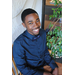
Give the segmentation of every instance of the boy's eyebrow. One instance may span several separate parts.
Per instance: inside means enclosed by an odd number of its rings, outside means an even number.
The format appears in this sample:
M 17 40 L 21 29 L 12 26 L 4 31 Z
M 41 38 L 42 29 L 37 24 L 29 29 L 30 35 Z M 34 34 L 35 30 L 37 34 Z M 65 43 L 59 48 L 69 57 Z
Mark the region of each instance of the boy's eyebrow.
M 34 21 L 31 21 L 33 20 L 29 21 L 26 23 L 32 22 Z M 39 18 L 35 19 L 38 20 L 39 20 Z
M 32 22 L 32 21 L 33 20 L 29 21 L 26 23 Z
M 39 18 L 35 19 L 38 20 L 39 20 Z

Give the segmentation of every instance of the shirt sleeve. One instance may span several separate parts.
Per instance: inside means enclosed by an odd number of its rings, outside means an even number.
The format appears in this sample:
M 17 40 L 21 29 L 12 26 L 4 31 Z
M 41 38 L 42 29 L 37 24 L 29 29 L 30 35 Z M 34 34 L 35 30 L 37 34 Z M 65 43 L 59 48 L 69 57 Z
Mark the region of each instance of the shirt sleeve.
M 45 61 L 53 70 L 57 67 L 59 67 L 57 65 L 52 58 L 52 56 L 51 58 L 47 47 L 46 45 L 45 54 L 45 58 L 44 56 Z
M 23 75 L 43 75 L 43 71 L 41 71 L 35 68 L 29 67 L 26 62 L 25 50 L 24 49 L 20 43 L 16 42 L 13 44 L 13 56 L 17 67 Z

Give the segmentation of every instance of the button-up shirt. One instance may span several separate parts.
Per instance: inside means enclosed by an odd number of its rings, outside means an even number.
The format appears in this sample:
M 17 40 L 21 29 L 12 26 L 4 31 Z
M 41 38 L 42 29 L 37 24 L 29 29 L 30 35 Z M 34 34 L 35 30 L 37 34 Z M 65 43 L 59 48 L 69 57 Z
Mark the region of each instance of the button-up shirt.
M 28 32 L 27 30 L 22 33 L 14 42 L 13 47 L 13 56 L 17 67 L 21 72 L 23 75 L 43 75 L 44 70 L 43 67 L 45 64 L 48 65 L 53 69 L 56 67 L 58 67 L 54 61 L 50 56 L 49 51 L 48 53 L 48 49 L 46 45 L 46 32 L 42 29 L 40 29 L 39 35 L 41 36 L 35 40 L 31 40 L 37 36 L 34 36 L 29 33 Z

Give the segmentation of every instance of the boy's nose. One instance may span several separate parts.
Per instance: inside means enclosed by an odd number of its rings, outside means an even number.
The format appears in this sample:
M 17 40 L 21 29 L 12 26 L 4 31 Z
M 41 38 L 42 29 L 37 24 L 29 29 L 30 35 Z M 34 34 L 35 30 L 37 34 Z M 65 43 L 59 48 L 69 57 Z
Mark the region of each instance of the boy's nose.
M 34 26 L 36 28 L 39 26 L 35 21 Z

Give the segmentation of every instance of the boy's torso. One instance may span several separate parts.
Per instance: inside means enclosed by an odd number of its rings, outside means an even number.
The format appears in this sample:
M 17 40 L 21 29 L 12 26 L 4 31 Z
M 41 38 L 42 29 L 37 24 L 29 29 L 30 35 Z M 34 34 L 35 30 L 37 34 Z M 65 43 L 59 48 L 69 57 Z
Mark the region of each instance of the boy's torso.
M 30 35 L 32 38 L 32 35 L 28 34 L 27 31 L 26 31 L 18 37 L 16 41 L 20 42 L 21 47 L 20 50 L 21 48 L 23 53 L 24 52 L 27 64 L 31 66 L 36 67 L 42 66 L 44 63 L 44 53 L 45 49 L 46 45 L 45 47 L 46 43 L 46 38 L 45 31 L 44 30 L 40 30 L 40 37 L 37 39 L 33 41 L 31 40 Z M 37 65 L 38 65 L 39 66 L 37 66 Z

